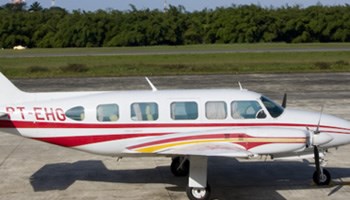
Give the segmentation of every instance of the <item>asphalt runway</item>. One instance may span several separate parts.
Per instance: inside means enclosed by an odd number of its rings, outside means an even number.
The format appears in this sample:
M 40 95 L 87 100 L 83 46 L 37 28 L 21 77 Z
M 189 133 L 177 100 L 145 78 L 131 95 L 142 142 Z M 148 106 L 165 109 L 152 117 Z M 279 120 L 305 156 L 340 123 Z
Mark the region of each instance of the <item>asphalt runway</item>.
M 169 170 L 170 158 L 124 158 L 118 162 L 115 158 L 98 156 L 5 134 L 0 134 L 0 199 L 53 199 L 97 199 L 140 200 L 148 199 L 171 200 L 186 200 L 185 188 L 187 184 L 187 178 L 181 178 L 173 177 Z M 332 182 L 330 186 L 320 187 L 314 185 L 311 179 L 314 168 L 312 160 L 292 161 L 273 161 L 263 158 L 255 160 L 238 160 L 223 158 L 209 158 L 208 180 L 212 188 L 212 198 L 221 200 L 242 199 L 265 200 L 276 199 L 347 199 L 350 195 L 350 146 L 344 146 L 337 150 L 331 149 L 327 156 L 328 163 L 327 168 L 332 173 Z M 239 80 L 244 88 L 263 93 L 280 102 L 284 93 L 288 92 L 288 107 L 319 111 L 324 105 L 324 112 L 350 120 L 350 73 L 329 73 L 325 74 L 268 74 L 191 76 L 175 76 L 149 77 L 158 89 L 201 88 L 237 88 Z M 80 78 L 58 79 L 30 79 L 12 80 L 18 87 L 25 91 L 34 92 L 58 91 L 99 90 L 121 90 L 150 89 L 143 77 L 123 77 L 121 78 Z

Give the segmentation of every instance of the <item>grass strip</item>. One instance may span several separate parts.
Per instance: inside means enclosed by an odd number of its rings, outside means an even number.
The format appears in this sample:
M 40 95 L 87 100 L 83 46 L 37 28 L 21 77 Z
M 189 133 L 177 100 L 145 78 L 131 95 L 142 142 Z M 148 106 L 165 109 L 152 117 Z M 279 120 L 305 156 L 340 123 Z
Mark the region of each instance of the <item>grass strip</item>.
M 89 56 L 54 56 L 32 57 L 0 57 L 0 71 L 7 76 L 14 78 L 58 77 L 86 77 L 109 76 L 141 76 L 164 75 L 226 74 L 241 73 L 282 73 L 305 72 L 350 72 L 350 51 L 327 51 L 323 52 L 258 52 L 230 53 L 186 54 L 152 55 L 111 55 Z M 63 53 L 69 53 L 69 48 Z M 195 48 L 192 45 L 188 48 Z M 139 51 L 141 49 L 135 48 Z

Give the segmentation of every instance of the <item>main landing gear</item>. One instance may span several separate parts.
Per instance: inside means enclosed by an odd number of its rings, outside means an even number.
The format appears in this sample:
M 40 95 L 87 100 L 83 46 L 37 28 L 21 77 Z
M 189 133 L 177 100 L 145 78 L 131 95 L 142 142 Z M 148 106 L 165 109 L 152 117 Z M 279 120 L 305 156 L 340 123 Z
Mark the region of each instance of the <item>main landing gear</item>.
M 189 181 L 186 190 L 187 195 L 190 200 L 208 200 L 211 192 L 210 187 L 207 183 L 207 157 L 195 156 L 190 156 L 188 157 L 177 157 L 173 158 L 171 165 L 171 172 L 176 176 L 189 176 Z
M 189 172 L 190 163 L 188 159 L 182 156 L 183 157 L 174 157 L 172 160 L 171 167 L 170 165 L 171 172 L 172 172 L 174 176 L 179 177 L 183 177 L 188 176 Z
M 208 200 L 210 195 L 210 186 L 207 184 L 206 188 L 199 188 L 187 187 L 186 189 L 186 193 L 187 195 L 190 200 Z
M 313 180 L 315 184 L 320 186 L 325 185 L 329 185 L 329 184 L 331 180 L 331 176 L 327 169 L 323 169 L 323 168 L 320 163 L 319 151 L 317 146 L 314 146 L 314 153 L 315 165 L 316 169 L 313 175 Z M 321 163 L 323 160 L 324 159 L 321 159 Z
M 185 176 L 189 175 L 188 179 L 189 181 L 186 190 L 187 195 L 190 200 L 208 200 L 210 196 L 211 190 L 209 184 L 207 184 L 207 157 L 197 156 L 191 156 L 187 157 L 177 157 L 173 158 L 171 165 L 171 172 L 176 176 Z M 314 146 L 314 154 L 316 170 L 313 175 L 313 181 L 318 185 L 329 185 L 331 178 L 330 174 L 327 170 L 323 168 L 320 162 L 323 162 L 323 159 L 320 159 L 318 146 Z

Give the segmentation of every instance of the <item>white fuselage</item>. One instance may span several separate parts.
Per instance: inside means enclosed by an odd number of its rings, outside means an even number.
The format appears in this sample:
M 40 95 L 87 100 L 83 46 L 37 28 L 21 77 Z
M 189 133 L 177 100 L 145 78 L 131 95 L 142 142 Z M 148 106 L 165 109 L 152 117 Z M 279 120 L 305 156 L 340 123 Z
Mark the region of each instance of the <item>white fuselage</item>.
M 342 119 L 330 115 L 322 114 L 319 125 L 320 113 L 301 111 L 290 109 L 284 109 L 257 93 L 243 90 L 222 89 L 218 90 L 180 90 L 146 91 L 87 92 L 49 93 L 23 93 L 23 97 L 1 104 L 0 111 L 7 113 L 9 117 L 0 117 L 0 130 L 34 139 L 98 154 L 113 156 L 141 156 L 154 155 L 167 149 L 196 143 L 215 142 L 220 142 L 224 141 L 236 144 L 241 148 L 250 151 L 254 154 L 273 154 L 303 151 L 307 146 L 312 145 L 310 130 L 315 130 L 319 126 L 319 130 L 326 135 L 319 146 L 323 148 L 334 147 L 350 143 L 350 123 Z

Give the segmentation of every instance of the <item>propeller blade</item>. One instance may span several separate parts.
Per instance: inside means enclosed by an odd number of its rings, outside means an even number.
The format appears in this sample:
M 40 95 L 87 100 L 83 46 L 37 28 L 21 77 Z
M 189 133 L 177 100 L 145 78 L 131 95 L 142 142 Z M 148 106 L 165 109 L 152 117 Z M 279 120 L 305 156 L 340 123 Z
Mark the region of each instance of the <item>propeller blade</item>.
M 323 112 L 323 108 L 324 108 L 322 105 L 319 119 L 315 132 L 315 134 L 319 134 L 320 133 L 319 129 L 322 116 Z
M 287 93 L 285 93 L 283 98 L 282 105 L 280 105 L 284 108 L 286 108 L 287 104 Z

